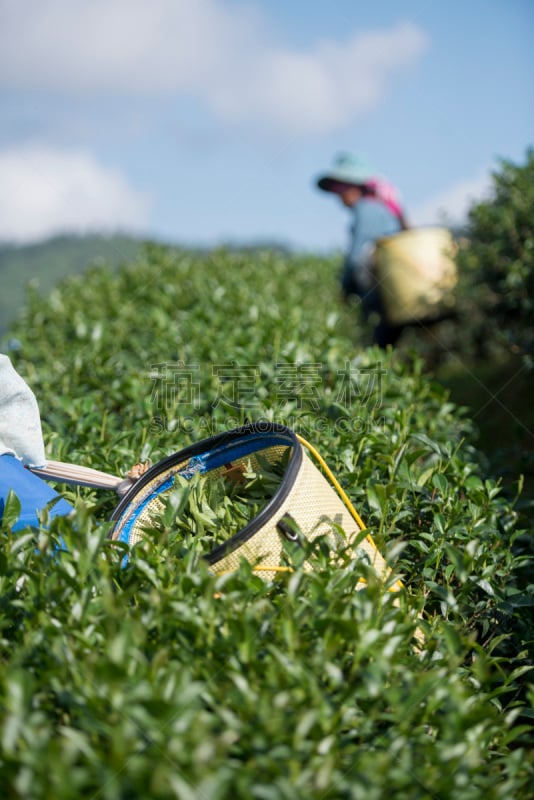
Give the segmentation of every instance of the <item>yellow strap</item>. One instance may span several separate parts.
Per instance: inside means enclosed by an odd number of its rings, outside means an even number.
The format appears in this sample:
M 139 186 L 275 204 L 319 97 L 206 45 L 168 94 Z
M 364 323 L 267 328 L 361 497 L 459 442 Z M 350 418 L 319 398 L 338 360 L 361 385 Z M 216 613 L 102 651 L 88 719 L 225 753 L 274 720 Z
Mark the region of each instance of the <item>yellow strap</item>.
M 360 528 L 362 532 L 367 529 L 351 502 L 348 496 L 345 492 L 321 455 L 312 445 L 299 434 L 296 434 L 297 438 L 303 446 L 308 449 L 318 462 L 336 489 L 347 508 Z M 398 580 L 387 590 L 392 591 L 397 591 L 403 588 L 402 582 Z M 370 545 L 376 550 L 376 544 L 370 535 L 366 533 L 366 538 Z
M 270 566 L 266 565 L 258 565 L 253 567 L 253 572 L 261 572 L 265 571 L 294 573 L 294 570 L 292 567 L 279 565 L 275 566 L 274 565 Z
M 354 508 L 349 498 L 330 469 L 325 461 L 316 449 L 300 435 L 296 434 L 299 441 L 309 450 L 319 463 L 340 495 L 347 507 L 353 517 L 362 531 L 364 531 L 366 527 Z
M 299 434 L 295 434 L 300 443 L 313 455 L 339 494 L 344 503 L 362 532 L 366 531 L 366 526 L 358 514 L 351 502 L 348 496 L 331 470 L 326 462 L 314 446 L 313 446 Z M 278 565 L 258 565 L 252 568 L 254 572 L 293 572 L 294 570 L 290 567 Z M 396 592 L 403 588 L 402 582 L 397 579 L 395 583 L 387 589 L 389 591 Z M 377 551 L 376 544 L 370 535 L 366 533 L 366 538 L 369 544 Z M 225 570 L 216 574 L 222 575 L 234 570 Z M 359 582 L 365 583 L 364 579 L 360 577 Z

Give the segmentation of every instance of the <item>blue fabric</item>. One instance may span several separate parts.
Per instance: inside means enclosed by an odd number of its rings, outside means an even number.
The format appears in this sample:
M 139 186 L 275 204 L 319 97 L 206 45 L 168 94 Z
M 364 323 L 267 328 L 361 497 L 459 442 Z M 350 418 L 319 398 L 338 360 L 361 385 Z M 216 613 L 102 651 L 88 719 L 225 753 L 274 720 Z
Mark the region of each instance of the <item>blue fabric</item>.
M 18 521 L 13 525 L 12 530 L 17 530 L 27 526 L 39 527 L 38 513 L 51 501 L 61 497 L 48 484 L 25 468 L 21 461 L 10 455 L 1 455 L 0 460 L 0 520 L 3 516 L 5 500 L 10 489 L 14 491 L 21 504 L 21 511 Z M 74 509 L 65 499 L 61 498 L 49 509 L 50 517 L 67 515 Z
M 398 218 L 383 203 L 376 199 L 363 197 L 352 209 L 353 216 L 350 231 L 351 237 L 347 256 L 345 262 L 341 280 L 343 292 L 347 295 L 356 294 L 367 299 L 367 305 L 373 304 L 375 297 L 371 268 L 371 257 L 373 248 L 377 239 L 397 233 L 401 230 L 401 224 Z

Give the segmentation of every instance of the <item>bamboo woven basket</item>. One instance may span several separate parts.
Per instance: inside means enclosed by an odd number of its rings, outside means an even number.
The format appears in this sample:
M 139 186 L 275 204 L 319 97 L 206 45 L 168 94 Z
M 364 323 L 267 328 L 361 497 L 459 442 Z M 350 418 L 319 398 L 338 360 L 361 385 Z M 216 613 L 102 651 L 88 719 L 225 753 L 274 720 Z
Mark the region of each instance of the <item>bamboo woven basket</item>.
M 457 271 L 454 259 L 455 247 L 451 233 L 446 228 L 434 228 L 410 229 L 378 241 L 374 257 L 374 270 L 381 297 L 384 316 L 390 325 L 402 325 L 417 322 L 435 320 L 452 314 L 455 307 L 455 288 L 457 281 Z
M 363 524 L 354 510 L 349 507 L 312 461 L 295 433 L 286 427 L 272 423 L 254 423 L 201 441 L 171 456 L 145 473 L 124 496 L 112 515 L 114 525 L 111 535 L 113 539 L 134 544 L 147 534 L 153 519 L 163 511 L 166 494 L 173 490 L 175 474 L 187 479 L 199 472 L 209 477 L 230 476 L 233 481 L 239 480 L 244 464 L 259 471 L 266 462 L 273 464 L 286 456 L 284 473 L 276 490 L 254 519 L 223 543 L 219 544 L 205 556 L 213 572 L 218 574 L 237 569 L 242 559 L 248 560 L 262 577 L 272 580 L 284 567 L 284 539 L 296 541 L 302 536 L 311 541 L 320 536 L 325 537 L 334 551 L 340 547 L 355 546 L 352 555 L 374 569 L 385 582 L 390 574 L 385 561 L 369 535 L 365 534 Z M 396 582 L 393 591 L 401 586 Z

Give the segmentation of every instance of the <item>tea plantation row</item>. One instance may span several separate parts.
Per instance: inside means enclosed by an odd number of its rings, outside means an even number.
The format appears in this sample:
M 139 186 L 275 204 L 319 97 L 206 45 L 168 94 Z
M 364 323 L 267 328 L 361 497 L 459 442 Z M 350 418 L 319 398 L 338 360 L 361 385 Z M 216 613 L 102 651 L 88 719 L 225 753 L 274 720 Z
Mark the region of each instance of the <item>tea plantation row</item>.
M 238 573 L 217 578 L 192 554 L 183 558 L 178 541 L 164 535 L 134 548 L 124 567 L 124 550 L 107 540 L 108 518 L 117 500 L 107 492 L 61 487 L 76 506 L 75 518 L 55 520 L 48 529 L 13 534 L 8 527 L 16 506 L 5 513 L 0 561 L 0 782 L 7 796 L 25 798 L 169 798 L 212 800 L 227 798 L 455 798 L 531 798 L 534 784 L 532 650 L 532 570 L 518 513 L 493 480 L 487 479 L 482 458 L 473 447 L 470 421 L 423 372 L 421 361 L 359 346 L 363 337 L 349 311 L 339 307 L 334 261 L 328 259 L 216 251 L 206 257 L 151 245 L 140 260 L 113 273 L 101 267 L 64 283 L 46 299 L 31 297 L 26 316 L 11 334 L 12 360 L 39 398 L 48 456 L 122 474 L 140 459 L 156 461 L 194 441 L 249 420 L 273 420 L 289 425 L 319 449 L 406 586 L 399 603 L 374 580 L 357 592 L 359 566 L 349 559 L 334 566 L 319 549 L 310 554 L 316 567 L 311 574 L 298 569 L 273 584 L 263 582 L 245 562 Z M 68 550 L 55 549 L 60 536 Z

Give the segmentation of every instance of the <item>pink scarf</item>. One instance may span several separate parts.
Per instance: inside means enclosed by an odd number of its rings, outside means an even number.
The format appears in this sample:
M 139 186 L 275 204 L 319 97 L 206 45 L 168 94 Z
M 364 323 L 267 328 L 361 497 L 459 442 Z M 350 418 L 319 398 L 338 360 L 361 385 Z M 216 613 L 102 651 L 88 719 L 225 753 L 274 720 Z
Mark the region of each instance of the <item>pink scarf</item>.
M 396 217 L 402 217 L 403 213 L 400 202 L 400 197 L 396 188 L 386 180 L 381 178 L 374 178 L 366 182 L 366 185 L 380 201 L 382 201 L 392 212 Z

